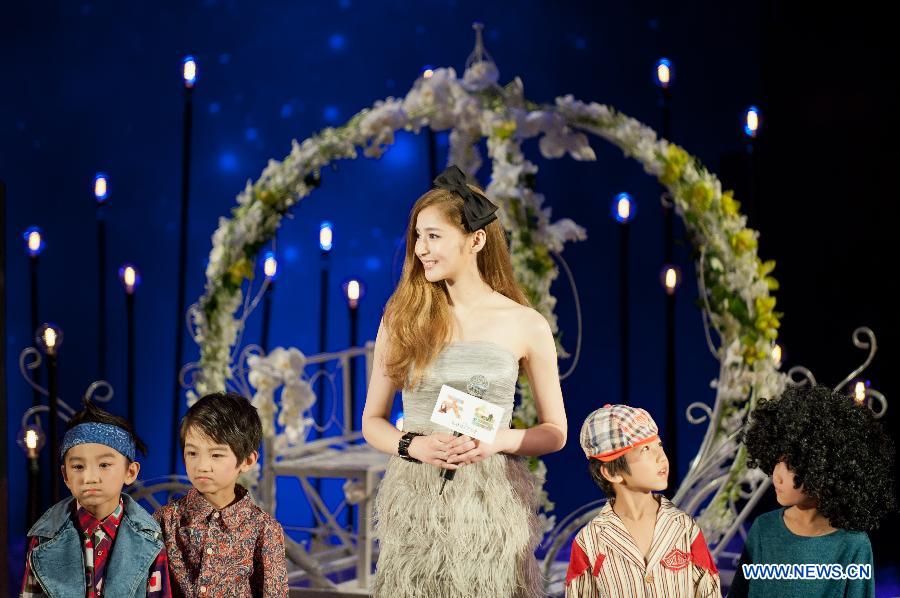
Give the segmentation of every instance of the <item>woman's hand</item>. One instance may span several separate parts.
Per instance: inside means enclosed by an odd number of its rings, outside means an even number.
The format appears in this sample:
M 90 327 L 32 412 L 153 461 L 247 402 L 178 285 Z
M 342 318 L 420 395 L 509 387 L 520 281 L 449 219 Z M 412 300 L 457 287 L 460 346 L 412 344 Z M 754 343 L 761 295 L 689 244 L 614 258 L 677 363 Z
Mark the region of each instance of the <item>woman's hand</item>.
M 459 465 L 448 462 L 448 457 L 451 455 L 449 447 L 452 442 L 458 439 L 449 434 L 441 433 L 434 433 L 429 435 L 415 436 L 412 440 L 407 450 L 408 454 L 412 457 L 424 463 L 445 469 L 456 470 Z
M 449 464 L 457 464 L 461 466 L 480 462 L 501 451 L 502 447 L 496 443 L 489 443 L 480 441 L 464 435 L 457 437 L 453 437 L 448 446 L 449 456 L 447 460 Z

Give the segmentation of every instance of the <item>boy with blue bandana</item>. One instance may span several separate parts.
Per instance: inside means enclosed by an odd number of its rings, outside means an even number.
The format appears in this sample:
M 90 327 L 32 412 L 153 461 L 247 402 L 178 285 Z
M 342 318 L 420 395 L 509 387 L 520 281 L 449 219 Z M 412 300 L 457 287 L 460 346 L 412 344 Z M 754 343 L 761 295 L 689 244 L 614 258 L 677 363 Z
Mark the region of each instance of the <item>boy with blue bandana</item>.
M 141 466 L 135 460 L 136 449 L 146 454 L 144 444 L 134 435 L 128 422 L 87 402 L 85 408 L 71 419 L 60 449 L 62 478 L 72 494 L 46 511 L 28 532 L 29 542 L 21 598 L 47 597 L 134 598 L 145 596 L 154 598 L 171 596 L 167 560 L 159 526 L 145 510 L 121 490 L 136 479 Z

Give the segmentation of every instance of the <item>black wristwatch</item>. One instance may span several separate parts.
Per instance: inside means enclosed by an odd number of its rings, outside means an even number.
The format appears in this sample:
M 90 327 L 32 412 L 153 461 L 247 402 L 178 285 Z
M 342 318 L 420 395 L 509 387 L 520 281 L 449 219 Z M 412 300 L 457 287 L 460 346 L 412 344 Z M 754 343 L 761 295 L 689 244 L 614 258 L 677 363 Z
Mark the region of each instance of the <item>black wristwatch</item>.
M 417 436 L 421 436 L 421 434 L 413 432 L 406 432 L 401 438 L 398 445 L 398 455 L 403 459 L 411 462 L 420 463 L 420 461 L 409 455 L 408 450 L 412 439 Z

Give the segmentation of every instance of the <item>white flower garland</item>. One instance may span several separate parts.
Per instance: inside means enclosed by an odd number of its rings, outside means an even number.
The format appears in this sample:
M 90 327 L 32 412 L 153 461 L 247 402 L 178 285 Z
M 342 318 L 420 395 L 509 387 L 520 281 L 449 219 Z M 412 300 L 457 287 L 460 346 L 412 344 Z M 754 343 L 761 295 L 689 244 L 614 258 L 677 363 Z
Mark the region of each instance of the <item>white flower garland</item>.
M 657 137 L 652 129 L 604 105 L 583 103 L 567 95 L 556 100 L 557 111 L 571 127 L 594 133 L 620 147 L 626 155 L 641 161 L 646 171 L 666 186 L 701 258 L 698 263 L 704 312 L 721 341 L 715 352 L 721 364 L 719 379 L 715 380 L 717 421 L 710 421 L 713 451 L 726 447 L 760 398 L 780 396 L 788 380 L 773 360 L 772 353 L 782 314 L 774 311 L 775 299 L 769 292 L 778 289 L 778 282 L 770 275 L 775 266 L 774 261 L 762 262 L 757 254 L 758 232 L 748 228 L 731 193 L 723 190 L 718 179 L 681 148 Z M 728 476 L 698 520 L 708 537 L 714 542 L 729 528 L 735 517 L 734 503 L 744 496 L 741 486 L 756 483 L 761 472 L 746 468 L 746 453 L 743 446 L 733 448 L 736 452 Z
M 707 317 L 723 341 L 717 351 L 723 373 L 715 383 L 721 416 L 714 424 L 716 437 L 722 440 L 735 430 L 759 397 L 778 395 L 786 380 L 770 357 L 780 317 L 768 292 L 778 285 L 769 275 L 775 263 L 760 261 L 756 253 L 757 232 L 750 230 L 730 193 L 722 191 L 719 181 L 681 148 L 657 137 L 652 129 L 603 105 L 581 103 L 568 96 L 557 99 L 555 106 L 538 106 L 524 99 L 522 83 L 518 78 L 504 88 L 497 87 L 498 73 L 493 62 L 482 61 L 472 64 L 461 81 L 452 68 L 436 69 L 432 76 L 419 78 L 404 99 L 388 98 L 355 115 L 344 127 L 326 129 L 301 143 L 294 142 L 291 153 L 281 162 L 271 161 L 256 182 L 248 182 L 229 218 L 221 218 L 212 240 L 205 293 L 191 312 L 195 339 L 201 348 L 200 370 L 187 397 L 192 401 L 204 393 L 223 389 L 231 375 L 232 352 L 242 321 L 234 317 L 242 299 L 242 283 L 253 276 L 255 255 L 273 236 L 284 214 L 317 185 L 316 172 L 334 160 L 356 158 L 359 149 L 367 157 L 379 157 L 393 143 L 396 130 L 420 131 L 426 125 L 437 131 L 450 129 L 450 161 L 472 175 L 483 162 L 476 144 L 485 136 L 493 169 L 486 193 L 500 208 L 501 220 L 511 239 L 511 257 L 518 279 L 535 308 L 546 317 L 556 334 L 555 299 L 548 289 L 559 272 L 550 254 L 561 252 L 565 242 L 586 239 L 585 230 L 567 218 L 551 223 L 551 211 L 532 186 L 537 167 L 522 155 L 521 143 L 538 136 L 540 152 L 549 159 L 569 155 L 578 161 L 596 159 L 584 131 L 593 133 L 619 146 L 668 188 L 694 242 L 706 258 L 698 265 L 703 275 Z M 256 403 L 265 418 L 267 436 L 274 435 L 274 388 L 280 380 L 298 384 L 302 353 L 281 349 L 251 364 Z M 731 479 L 714 498 L 707 522 L 719 528 L 728 521 L 727 499 L 734 499 L 749 478 L 741 451 L 732 466 Z M 295 442 L 303 428 L 304 414 L 315 398 L 298 389 L 288 391 L 288 407 L 282 406 L 278 422 L 291 429 Z M 524 377 L 520 382 L 521 400 L 514 413 L 514 426 L 527 427 L 538 423 L 533 397 Z M 538 459 L 531 461 L 540 488 L 547 471 Z M 544 493 L 545 510 L 552 508 Z

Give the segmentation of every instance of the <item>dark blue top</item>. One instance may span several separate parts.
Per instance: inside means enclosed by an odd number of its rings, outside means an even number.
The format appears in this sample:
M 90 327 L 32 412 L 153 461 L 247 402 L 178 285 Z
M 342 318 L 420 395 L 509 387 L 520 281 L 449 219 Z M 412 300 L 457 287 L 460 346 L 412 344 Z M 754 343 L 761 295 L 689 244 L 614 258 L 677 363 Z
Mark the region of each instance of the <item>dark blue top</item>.
M 743 553 L 736 571 L 729 595 L 733 598 L 789 598 L 798 596 L 871 598 L 874 594 L 874 573 L 872 548 L 866 532 L 838 530 L 824 536 L 810 537 L 796 535 L 786 527 L 783 517 L 785 509 L 781 508 L 757 517 L 748 534 Z M 844 572 L 835 567 L 817 569 L 829 576 L 846 573 L 848 577 L 853 576 L 864 577 L 867 571 L 854 572 L 848 569 L 848 565 L 868 565 L 868 579 L 748 579 L 741 566 L 750 564 L 829 565 L 841 565 Z M 798 568 L 788 568 L 788 575 L 811 574 L 816 568 L 806 568 L 802 571 Z

